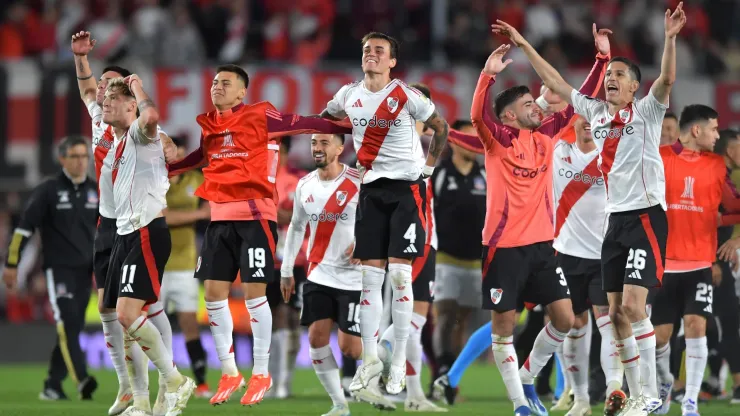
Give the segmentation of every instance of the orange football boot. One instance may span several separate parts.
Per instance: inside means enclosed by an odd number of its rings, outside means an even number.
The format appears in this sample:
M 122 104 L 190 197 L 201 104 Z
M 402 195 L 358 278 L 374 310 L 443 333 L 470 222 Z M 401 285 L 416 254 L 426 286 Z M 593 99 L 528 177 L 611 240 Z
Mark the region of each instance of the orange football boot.
M 252 375 L 248 384 L 247 390 L 241 400 L 241 405 L 249 406 L 260 403 L 263 399 L 267 391 L 269 391 L 272 387 L 272 379 L 269 374 L 265 375 L 257 374 L 259 375 Z

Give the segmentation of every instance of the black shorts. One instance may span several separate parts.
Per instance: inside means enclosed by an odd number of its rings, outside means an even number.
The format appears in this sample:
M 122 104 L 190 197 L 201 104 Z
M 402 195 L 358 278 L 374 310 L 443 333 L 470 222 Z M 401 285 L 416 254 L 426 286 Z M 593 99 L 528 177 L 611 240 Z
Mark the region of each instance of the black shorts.
M 100 216 L 97 226 L 94 240 L 93 269 L 97 289 L 104 289 L 109 267 L 112 250 L 117 231 L 116 220 Z
M 415 258 L 412 264 L 412 288 L 414 301 L 433 302 L 433 294 L 435 277 L 436 257 L 436 250 L 432 247 L 426 244 L 424 256 Z
M 574 314 L 578 315 L 588 310 L 590 305 L 601 306 L 608 306 L 608 300 L 605 292 L 602 288 L 601 269 L 601 260 L 587 259 L 572 256 L 562 253 L 558 253 L 557 256 L 558 263 L 565 277 L 569 288 Z
M 300 322 L 302 326 L 309 326 L 314 322 L 325 319 L 330 319 L 336 323 L 341 331 L 353 336 L 360 336 L 360 309 L 359 305 L 361 296 L 361 291 L 351 291 L 338 289 L 323 285 L 318 284 L 308 280 L 303 286 L 303 306 L 301 313 Z
M 680 273 L 666 273 L 661 287 L 657 290 L 652 305 L 652 311 L 651 320 L 653 325 L 672 324 L 685 315 L 698 315 L 709 319 L 712 315 L 713 288 L 711 267 L 699 270 Z
M 622 292 L 624 284 L 641 286 L 649 289 L 660 285 L 664 270 L 666 246 L 668 231 L 667 217 L 665 212 L 659 204 L 652 207 L 644 209 L 610 214 L 608 228 L 603 241 L 601 259 L 602 265 L 603 289 L 607 292 Z
M 164 269 L 170 255 L 171 247 L 170 234 L 165 219 L 160 217 L 154 220 L 146 226 L 126 235 L 116 235 L 112 252 L 106 283 L 104 297 L 104 308 L 115 308 L 119 296 L 144 300 L 148 305 L 158 300 Z
M 377 260 L 392 257 L 408 259 L 423 256 L 426 238 L 425 227 L 426 195 L 425 182 L 420 179 L 415 181 L 392 180 L 383 178 L 367 184 L 362 184 L 359 193 L 359 201 L 356 212 L 355 233 L 356 244 L 353 257 L 363 260 Z
M 240 273 L 242 283 L 271 283 L 274 279 L 274 260 L 277 237 L 277 226 L 275 222 L 266 220 L 250 220 L 248 221 L 213 221 L 207 227 L 203 241 L 201 253 L 196 266 L 195 277 L 201 280 L 212 280 L 233 282 Z
M 294 309 L 300 311 L 303 304 L 302 294 L 303 286 L 306 281 L 306 272 L 304 267 L 300 266 L 295 266 L 294 271 L 295 293 L 291 295 L 288 305 Z M 280 273 L 280 269 L 275 269 L 275 277 L 273 281 L 267 284 L 266 291 L 266 296 L 271 309 L 274 310 L 279 305 L 284 303 L 280 286 L 280 281 L 281 277 Z
M 555 253 L 550 242 L 542 242 L 519 247 L 503 248 L 483 248 L 483 260 L 482 305 L 483 309 L 504 312 L 517 309 L 520 300 L 545 306 L 557 300 L 570 298 L 567 283 L 561 269 L 557 264 Z

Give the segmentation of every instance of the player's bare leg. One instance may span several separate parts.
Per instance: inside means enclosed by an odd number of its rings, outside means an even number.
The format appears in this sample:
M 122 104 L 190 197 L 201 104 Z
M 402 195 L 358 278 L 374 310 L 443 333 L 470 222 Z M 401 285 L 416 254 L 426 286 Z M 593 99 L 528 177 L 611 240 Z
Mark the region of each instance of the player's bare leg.
M 547 314 L 551 319 L 540 332 L 537 337 L 529 356 L 519 371 L 520 378 L 526 399 L 533 414 L 543 416 L 548 414 L 547 410 L 537 396 L 534 385 L 534 379 L 561 345 L 573 325 L 574 319 L 571 300 L 567 298 L 555 301 L 546 306 Z
M 215 405 L 226 403 L 235 391 L 246 386 L 246 382 L 236 366 L 233 348 L 233 322 L 229 307 L 228 298 L 232 283 L 227 281 L 204 280 L 206 307 L 209 319 L 209 327 L 211 331 L 218 356 L 221 363 L 222 375 L 216 393 L 211 397 L 210 404 Z
M 267 392 L 272 386 L 273 382 L 268 370 L 270 345 L 272 334 L 272 313 L 266 295 L 266 283 L 245 283 L 245 289 L 246 305 L 249 313 L 253 336 L 253 368 L 251 377 L 247 385 L 247 390 L 241 400 L 241 404 L 250 406 L 261 402 Z
M 349 407 L 342 388 L 338 365 L 329 344 L 333 323 L 332 319 L 324 319 L 311 323 L 308 333 L 310 349 L 310 355 L 316 375 L 332 401 L 333 405 L 329 412 L 322 416 L 350 416 Z M 362 354 L 362 344 L 359 337 L 349 335 L 339 330 L 338 335 L 338 343 L 343 355 L 357 360 Z
M 167 415 L 180 415 L 185 408 L 189 399 L 196 387 L 193 380 L 182 375 L 174 364 L 171 355 L 168 351 L 158 329 L 141 312 L 145 305 L 145 301 L 132 298 L 119 298 L 117 302 L 116 311 L 119 321 L 126 330 L 129 336 L 126 341 L 129 345 L 136 341 L 158 370 L 166 385 L 165 399 L 167 403 Z M 139 414 L 148 414 L 147 410 L 141 408 Z M 137 412 L 128 412 L 134 416 Z
M 108 412 L 109 416 L 113 416 L 121 414 L 127 408 L 133 404 L 134 394 L 134 381 L 129 376 L 127 370 L 126 355 L 124 347 L 124 333 L 123 328 L 118 321 L 115 309 L 105 308 L 103 305 L 104 289 L 100 288 L 97 290 L 98 296 L 98 308 L 100 315 L 107 348 L 116 372 L 119 384 L 119 389 L 114 404 L 110 407 Z M 149 408 L 149 402 L 148 391 L 146 387 L 148 383 L 148 372 L 147 378 L 143 384 L 145 392 L 137 391 L 142 399 L 146 395 L 147 408 Z M 137 385 L 141 386 L 141 382 Z
M 508 396 L 513 403 L 516 414 L 529 415 L 531 413 L 519 374 L 519 368 L 517 354 L 513 342 L 513 335 L 516 324 L 514 309 L 502 313 L 491 311 L 492 327 L 492 347 L 494 359 L 506 387 Z
M 604 412 L 605 416 L 614 416 L 624 405 L 626 401 L 626 395 L 622 390 L 622 384 L 624 376 L 624 371 L 619 354 L 616 347 L 615 336 L 612 323 L 609 314 L 609 306 L 593 306 L 594 315 L 596 318 L 596 323 L 601 335 L 600 360 L 601 366 L 605 376 L 605 381 L 607 385 Z
M 571 385 L 574 396 L 574 402 L 566 416 L 582 416 L 591 414 L 590 398 L 588 392 L 588 386 L 589 370 L 588 372 L 590 342 L 588 330 L 590 325 L 589 312 L 587 311 L 575 316 L 574 323 L 563 344 L 563 353 L 565 373 L 570 373 L 572 378 L 572 383 Z

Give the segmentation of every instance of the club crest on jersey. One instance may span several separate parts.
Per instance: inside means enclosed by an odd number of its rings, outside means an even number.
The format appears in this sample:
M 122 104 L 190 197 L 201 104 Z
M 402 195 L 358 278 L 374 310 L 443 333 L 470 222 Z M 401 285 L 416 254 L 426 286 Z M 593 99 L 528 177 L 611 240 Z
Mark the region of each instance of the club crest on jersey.
M 69 192 L 65 190 L 63 190 L 57 192 L 59 198 L 58 203 L 69 203 Z
M 97 204 L 99 201 L 98 195 L 96 194 L 98 193 L 91 189 L 89 189 L 87 195 L 87 202 L 93 204 Z
M 499 303 L 502 297 L 503 291 L 503 289 L 497 288 L 494 288 L 490 289 L 490 294 L 491 300 L 494 305 L 500 304 Z
M 484 179 L 482 177 L 478 176 L 476 177 L 475 177 L 473 182 L 474 188 L 474 189 L 479 190 L 483 190 L 486 188 L 486 184 Z
M 630 120 L 631 112 L 628 107 L 624 109 L 620 110 L 619 114 L 620 118 L 620 119 L 623 123 L 627 123 Z
M 345 191 L 337 191 L 336 194 L 336 200 L 338 204 L 340 207 L 343 206 L 346 201 L 346 200 L 348 193 Z
M 388 97 L 387 99 L 387 103 L 389 110 L 391 113 L 395 113 L 398 107 L 398 103 L 399 103 L 398 99 L 395 97 Z

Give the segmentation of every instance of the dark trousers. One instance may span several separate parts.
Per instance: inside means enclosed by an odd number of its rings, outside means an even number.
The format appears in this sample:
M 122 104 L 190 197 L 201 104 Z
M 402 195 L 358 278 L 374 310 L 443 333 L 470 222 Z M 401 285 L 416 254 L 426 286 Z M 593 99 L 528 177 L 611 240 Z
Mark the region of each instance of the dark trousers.
M 709 331 L 713 324 L 708 322 L 708 337 L 717 337 L 719 342 L 717 354 L 710 354 L 709 365 L 712 375 L 718 376 L 723 357 L 727 362 L 732 374 L 740 373 L 740 337 L 740 304 L 735 287 L 735 280 L 732 274 L 728 263 L 722 262 L 722 282 L 713 292 L 713 310 L 715 322 L 720 327 L 714 331 Z
M 92 289 L 92 269 L 50 268 L 45 270 L 49 297 L 56 324 L 57 336 L 57 342 L 52 352 L 47 380 L 49 384 L 58 385 L 69 375 L 77 384 L 88 377 L 85 354 L 81 348 L 79 340 L 80 334 L 84 327 L 86 309 L 89 302 Z

